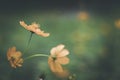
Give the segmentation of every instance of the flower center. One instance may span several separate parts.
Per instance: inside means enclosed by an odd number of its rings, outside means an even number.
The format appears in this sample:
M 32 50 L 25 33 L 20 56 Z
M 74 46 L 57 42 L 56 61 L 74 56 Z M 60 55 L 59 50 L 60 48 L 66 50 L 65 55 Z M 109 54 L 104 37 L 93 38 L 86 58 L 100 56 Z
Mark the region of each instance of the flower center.
M 15 60 L 15 58 L 13 57 L 11 57 L 11 61 L 14 62 Z
M 31 31 L 29 31 L 33 34 L 35 32 Z
M 52 58 L 54 62 L 57 58 L 56 57 L 52 57 Z

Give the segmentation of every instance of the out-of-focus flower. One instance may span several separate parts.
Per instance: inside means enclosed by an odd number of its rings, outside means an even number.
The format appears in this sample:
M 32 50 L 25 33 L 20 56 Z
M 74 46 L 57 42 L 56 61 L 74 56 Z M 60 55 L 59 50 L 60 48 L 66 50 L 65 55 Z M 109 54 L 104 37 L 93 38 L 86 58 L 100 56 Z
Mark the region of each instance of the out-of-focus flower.
M 120 19 L 118 20 L 115 21 L 115 26 L 120 29 Z
M 80 12 L 78 15 L 78 19 L 81 20 L 88 20 L 89 16 L 87 12 Z
M 53 48 L 52 47 L 50 54 L 51 54 L 48 59 L 48 63 L 52 72 L 54 72 L 59 73 L 64 71 L 61 65 L 64 64 L 68 64 L 69 62 L 69 58 L 65 57 L 69 54 L 69 51 L 66 49 L 63 48 L 66 47 L 62 44 L 61 44 L 57 46 Z
M 9 63 L 10 61 L 11 67 L 16 68 L 17 67 L 21 67 L 23 62 L 23 59 L 21 58 L 22 54 L 20 51 L 16 51 L 16 47 L 12 47 L 11 49 L 10 47 L 7 53 L 7 56 Z
M 49 33 L 45 33 L 45 32 L 41 30 L 39 24 L 33 23 L 31 25 L 27 25 L 24 21 L 20 21 L 20 25 L 25 28 L 25 29 L 34 33 L 40 36 L 44 37 L 48 37 L 50 34 Z

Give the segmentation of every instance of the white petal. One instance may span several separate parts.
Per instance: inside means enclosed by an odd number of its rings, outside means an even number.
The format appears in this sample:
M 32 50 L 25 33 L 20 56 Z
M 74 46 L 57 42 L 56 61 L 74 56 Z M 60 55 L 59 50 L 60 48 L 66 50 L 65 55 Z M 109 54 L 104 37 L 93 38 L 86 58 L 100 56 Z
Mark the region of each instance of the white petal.
M 69 54 L 69 51 L 67 49 L 63 49 L 62 51 L 58 53 L 57 57 L 63 57 Z
M 51 56 L 55 56 L 56 54 L 56 48 L 54 48 L 56 47 L 52 48 L 50 52 Z
M 54 56 L 59 54 L 62 50 L 64 47 L 65 46 L 61 44 L 57 46 L 52 48 L 50 52 L 52 56 L 53 55 Z
M 58 45 L 56 48 L 58 53 L 59 52 L 65 47 L 63 44 L 62 44 Z

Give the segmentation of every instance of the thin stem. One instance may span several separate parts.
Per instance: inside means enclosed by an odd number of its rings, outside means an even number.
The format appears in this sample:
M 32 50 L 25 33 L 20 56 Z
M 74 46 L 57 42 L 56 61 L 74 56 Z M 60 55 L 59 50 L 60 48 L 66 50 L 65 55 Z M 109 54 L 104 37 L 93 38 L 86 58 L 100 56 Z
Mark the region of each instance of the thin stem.
M 32 38 L 33 32 L 31 32 L 30 37 L 28 41 L 27 47 L 27 49 L 29 45 Z
M 33 32 L 29 32 L 31 33 L 29 38 L 28 43 L 24 52 L 25 54 L 29 48 L 29 45 L 32 38 Z
M 29 56 L 24 59 L 25 60 L 27 60 L 31 58 L 41 56 L 48 57 L 50 55 L 42 54 L 36 54 Z

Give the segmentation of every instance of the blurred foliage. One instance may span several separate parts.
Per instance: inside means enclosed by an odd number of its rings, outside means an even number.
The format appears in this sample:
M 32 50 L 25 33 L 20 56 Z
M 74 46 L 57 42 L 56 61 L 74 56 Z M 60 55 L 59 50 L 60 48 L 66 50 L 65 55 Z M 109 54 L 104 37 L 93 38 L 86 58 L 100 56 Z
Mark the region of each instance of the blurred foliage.
M 51 34 L 49 37 L 45 38 L 38 36 L 34 34 L 30 43 L 30 46 L 28 52 L 23 56 L 25 57 L 34 54 L 38 53 L 49 54 L 52 47 L 54 47 L 59 44 L 65 44 L 66 48 L 70 51 L 69 59 L 70 57 L 70 63 L 64 66 L 68 71 L 69 69 L 70 75 L 75 74 L 74 79 L 77 80 L 119 80 L 120 66 L 119 61 L 120 53 L 119 55 L 120 49 L 120 32 L 119 28 L 115 27 L 114 21 L 115 19 L 114 18 L 110 19 L 104 16 L 95 15 L 89 12 L 85 12 L 85 15 L 82 15 L 86 17 L 80 17 L 81 15 L 77 12 L 61 14 L 58 12 L 42 12 L 44 13 L 39 12 L 27 13 L 27 12 L 23 14 L 7 15 L 0 15 L 0 68 L 0 80 L 39 80 L 38 76 L 44 72 L 47 74 L 46 80 L 67 80 L 70 76 L 67 78 L 62 78 L 62 79 L 56 76 L 50 71 L 46 57 L 36 57 L 27 61 L 26 60 L 21 68 L 19 68 L 13 69 L 8 62 L 6 57 L 6 53 L 9 47 L 16 46 L 19 51 L 23 52 L 26 48 L 28 40 L 30 36 L 30 32 L 21 27 L 19 23 L 20 20 L 24 20 L 27 24 L 31 24 L 33 22 L 40 24 L 41 30 L 42 28 L 45 32 L 49 32 Z

